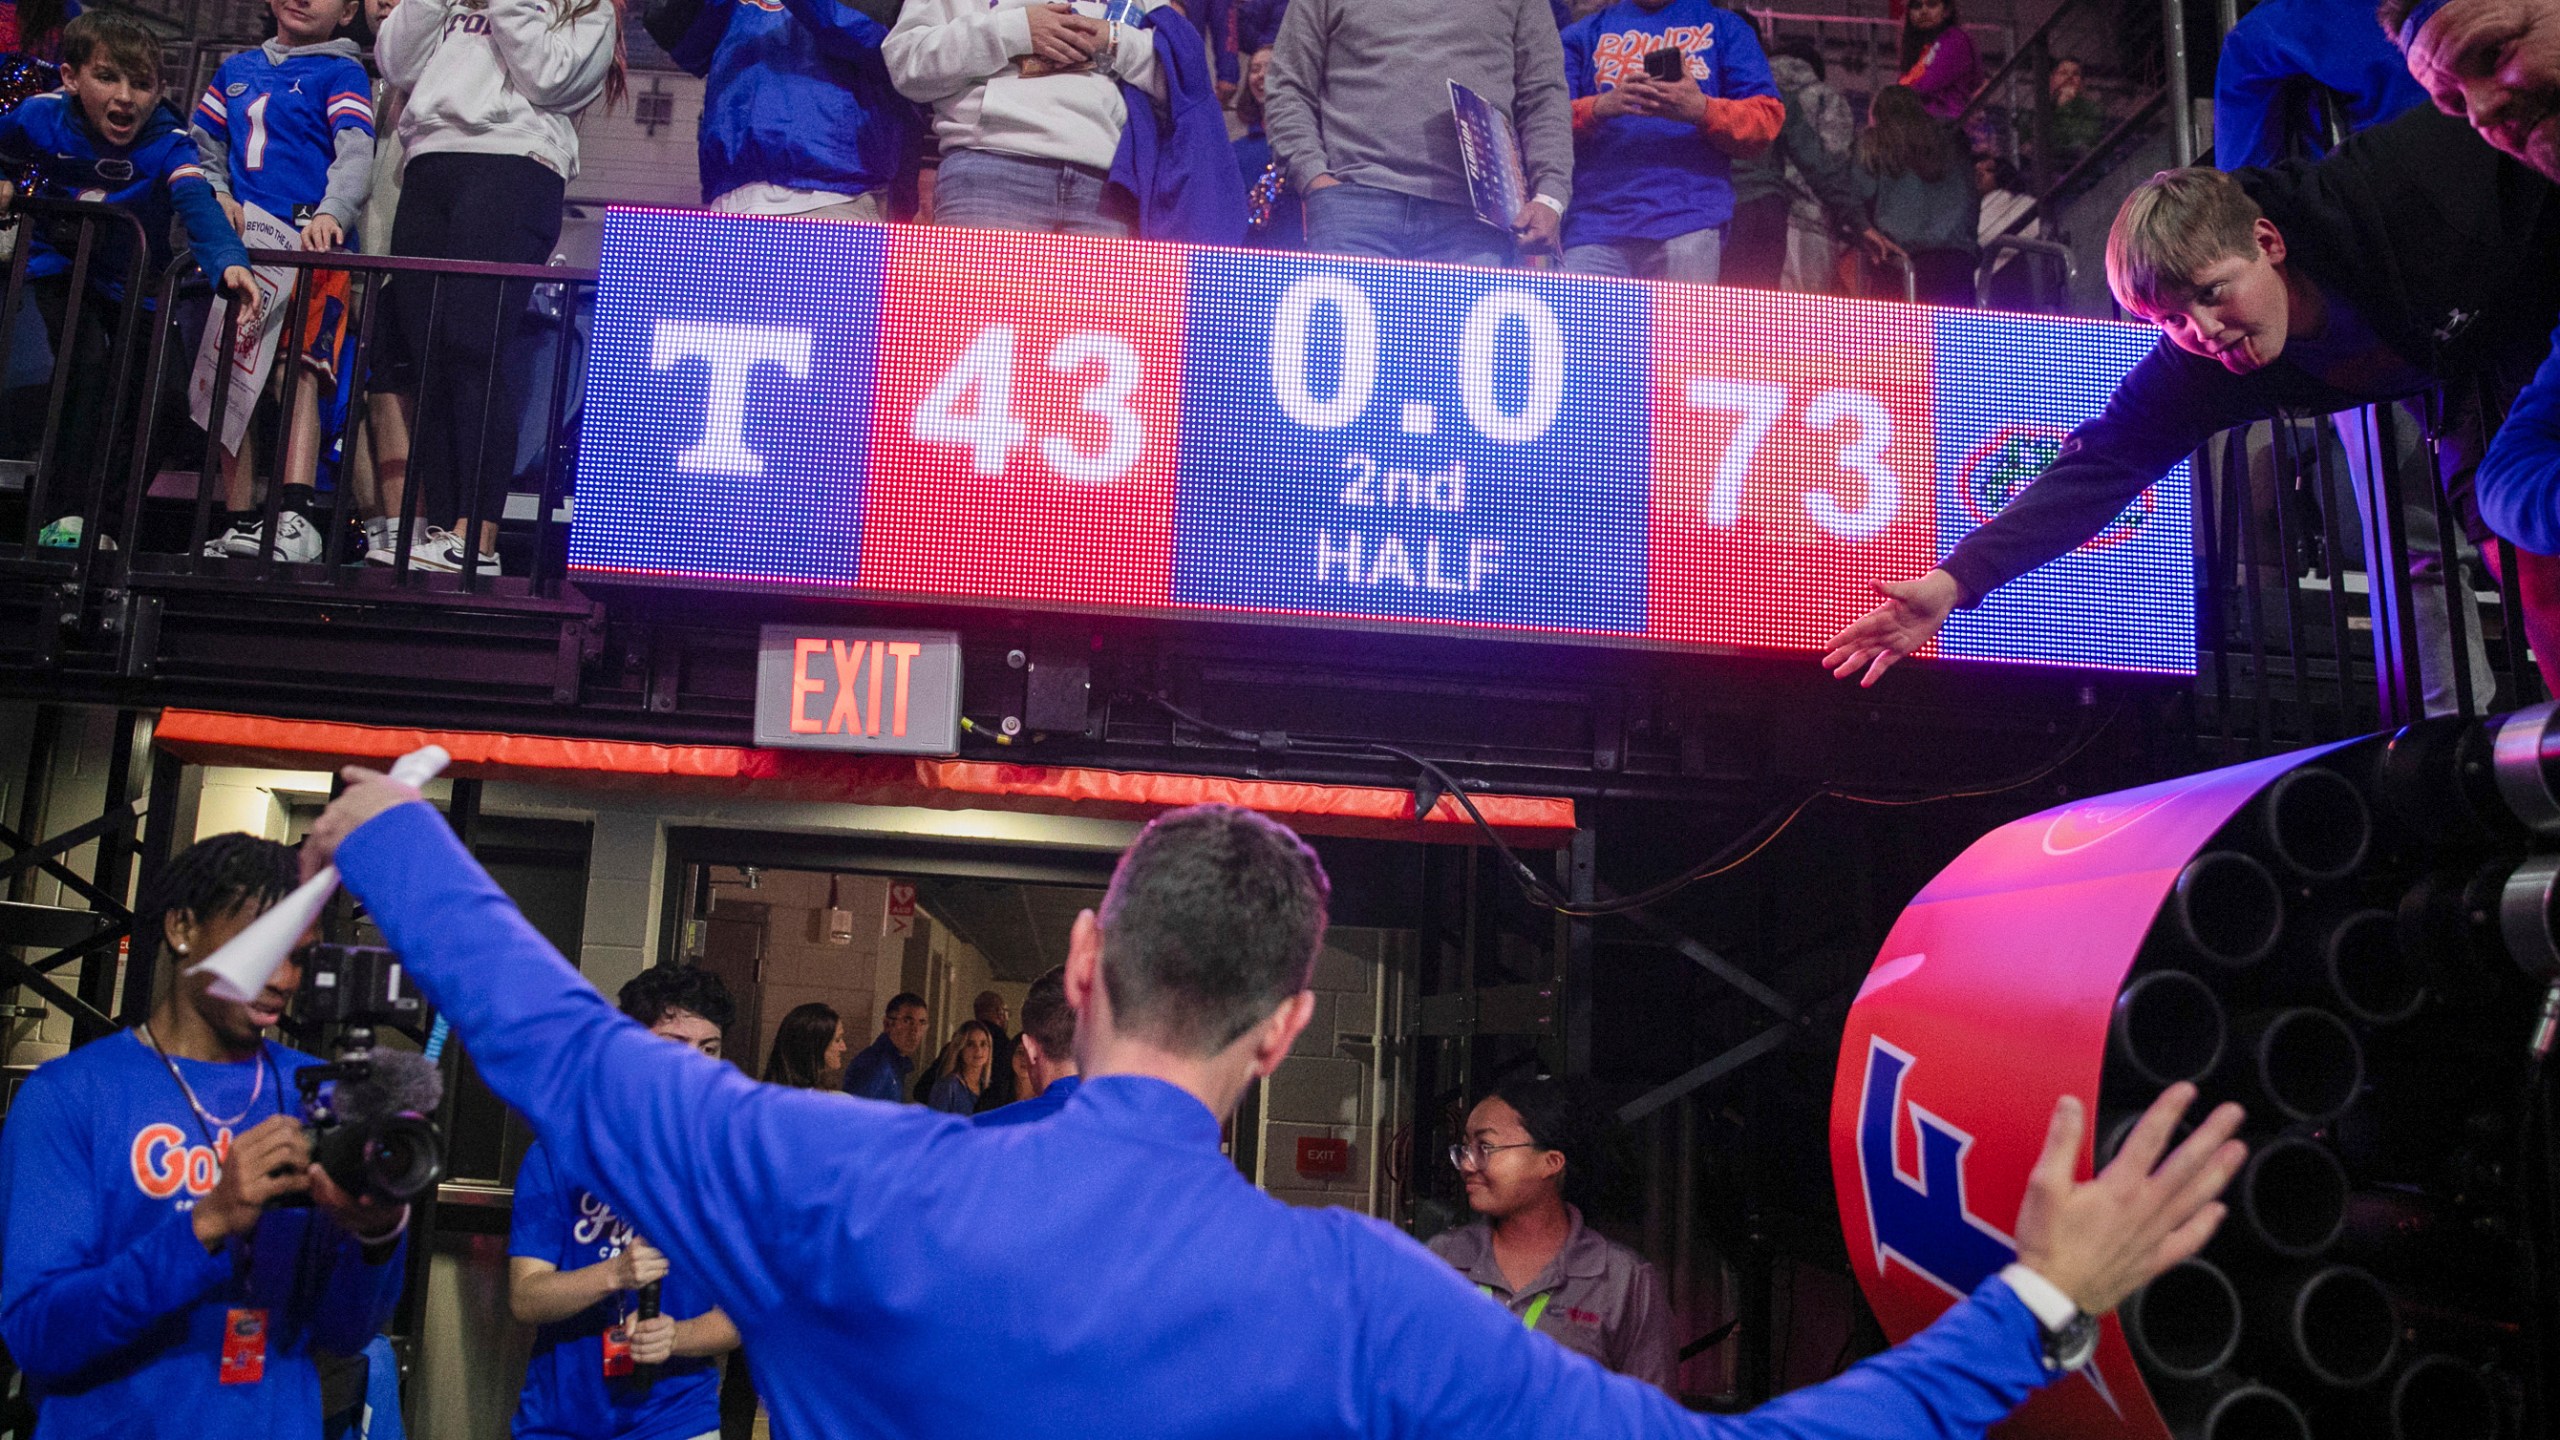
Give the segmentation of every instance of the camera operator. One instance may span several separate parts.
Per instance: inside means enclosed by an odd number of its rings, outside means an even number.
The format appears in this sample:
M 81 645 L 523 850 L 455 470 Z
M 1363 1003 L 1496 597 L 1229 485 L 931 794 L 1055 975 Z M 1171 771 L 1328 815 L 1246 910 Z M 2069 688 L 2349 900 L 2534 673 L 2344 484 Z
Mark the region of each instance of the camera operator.
M 162 993 L 146 1024 L 104 1038 L 40 1067 L 21 1087 L 0 1133 L 0 1196 L 5 1196 L 5 1231 L 0 1231 L 0 1335 L 41 1403 L 38 1433 L 48 1440 L 87 1436 L 319 1437 L 322 1393 L 312 1353 L 359 1354 L 387 1317 L 399 1292 L 406 1207 L 351 1197 L 312 1162 L 293 1077 L 319 1060 L 261 1038 L 282 1017 L 301 976 L 289 960 L 246 1005 L 213 997 L 209 977 L 178 973 L 229 940 L 297 884 L 293 850 L 237 832 L 202 840 L 174 858 L 139 906 L 135 925 L 157 927 L 168 955 Z
M 667 1259 L 594 1193 L 567 1177 L 538 1138 L 526 1153 L 516 1181 L 509 1245 L 510 1312 L 518 1322 L 540 1327 L 511 1432 L 518 1440 L 708 1440 L 720 1432 L 720 1378 L 714 1358 L 739 1346 L 738 1331 L 689 1276 L 671 1272 Z M 735 1005 L 719 976 L 691 966 L 647 968 L 620 990 L 619 1006 L 672 1046 L 716 1056 Z M 655 1286 L 657 1314 L 641 1316 L 635 1296 Z

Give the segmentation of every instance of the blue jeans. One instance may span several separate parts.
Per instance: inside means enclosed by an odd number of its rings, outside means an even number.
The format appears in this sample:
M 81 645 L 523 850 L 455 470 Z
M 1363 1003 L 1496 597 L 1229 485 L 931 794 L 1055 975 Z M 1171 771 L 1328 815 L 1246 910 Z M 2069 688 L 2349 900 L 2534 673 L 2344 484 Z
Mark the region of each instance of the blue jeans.
M 1430 200 L 1383 189 L 1344 182 L 1310 192 L 1304 197 L 1308 248 L 1317 252 L 1493 267 L 1507 265 L 1513 257 L 1512 237 L 1479 221 L 1470 206 Z
M 1561 269 L 1587 274 L 1699 284 L 1715 284 L 1720 276 L 1722 229 L 1705 228 L 1661 240 L 1629 240 L 1567 245 L 1562 254 Z
M 947 152 L 942 158 L 934 189 L 934 220 L 940 225 L 1116 238 L 1131 237 L 1135 228 L 1126 197 L 1108 194 L 1107 174 L 1089 167 L 986 150 L 964 149 Z

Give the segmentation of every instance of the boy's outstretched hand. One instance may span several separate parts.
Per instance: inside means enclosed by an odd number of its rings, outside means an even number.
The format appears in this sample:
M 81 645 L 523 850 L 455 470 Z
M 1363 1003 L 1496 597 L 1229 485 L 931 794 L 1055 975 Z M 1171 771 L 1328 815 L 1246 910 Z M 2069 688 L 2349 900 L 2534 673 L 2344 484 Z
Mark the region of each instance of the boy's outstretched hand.
M 301 248 L 307 251 L 328 251 L 339 247 L 346 237 L 343 228 L 336 218 L 325 213 L 317 213 L 301 230 L 299 236 Z
M 2227 1210 L 2217 1199 L 2245 1162 L 2247 1147 L 2233 1138 L 2245 1117 L 2239 1105 L 2222 1104 L 2173 1152 L 2167 1144 L 2197 1094 L 2194 1086 L 2180 1083 L 2162 1094 L 2135 1126 L 2112 1163 L 2088 1182 L 2073 1182 L 2087 1127 L 2080 1101 L 2065 1095 L 2054 1108 L 2044 1151 L 2030 1177 L 2016 1227 L 2018 1260 L 2067 1294 L 2082 1311 L 2093 1316 L 2109 1312 L 2163 1271 L 2193 1256 L 2208 1242 Z
M 1846 679 L 1864 669 L 1861 686 L 1871 686 L 1898 661 L 1926 644 L 1945 622 L 1961 595 L 1955 579 L 1943 570 L 1934 570 L 1914 581 L 1873 584 L 1872 589 L 1884 602 L 1837 634 L 1822 662 L 1837 678 Z
M 262 297 L 251 271 L 243 266 L 234 265 L 224 268 L 221 279 L 221 288 L 228 293 L 239 313 L 240 323 L 244 326 L 255 324 L 262 313 Z

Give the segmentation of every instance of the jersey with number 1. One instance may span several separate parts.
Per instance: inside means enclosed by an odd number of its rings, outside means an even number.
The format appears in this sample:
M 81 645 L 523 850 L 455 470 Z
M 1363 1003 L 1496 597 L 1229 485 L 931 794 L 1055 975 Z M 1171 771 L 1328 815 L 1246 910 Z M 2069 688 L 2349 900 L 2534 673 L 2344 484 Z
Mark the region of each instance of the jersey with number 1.
M 339 132 L 351 128 L 372 137 L 371 85 L 351 42 L 337 41 L 289 49 L 274 41 L 230 58 L 219 68 L 193 113 L 194 126 L 214 137 L 227 153 L 232 197 L 297 225 L 308 220 L 324 197 Z

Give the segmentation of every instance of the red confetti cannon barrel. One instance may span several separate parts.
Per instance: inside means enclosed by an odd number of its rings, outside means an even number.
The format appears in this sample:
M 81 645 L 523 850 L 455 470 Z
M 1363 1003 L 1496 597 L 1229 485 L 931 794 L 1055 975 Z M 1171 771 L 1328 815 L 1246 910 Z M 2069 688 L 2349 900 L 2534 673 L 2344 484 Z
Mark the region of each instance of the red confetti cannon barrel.
M 2560 892 L 2560 722 L 2549 704 L 2480 722 L 2450 718 L 2084 801 L 2010 823 L 1978 841 L 1930 883 L 1897 921 L 1847 1020 L 1834 1094 L 1831 1153 L 1847 1244 L 1869 1302 L 1891 1336 L 1905 1338 L 2015 1256 L 2010 1232 L 2056 1098 L 2079 1095 L 2094 1119 L 2084 1169 L 2111 1157 L 2135 1117 L 2165 1087 L 2183 1080 L 2248 1107 L 2252 1160 L 2231 1189 L 2229 1219 L 2205 1254 L 2163 1275 L 2106 1323 L 2095 1364 L 2035 1397 L 2004 1433 L 2066 1440 L 2285 1440 L 2321 1436 L 2486 1440 L 2520 1436 L 2533 1311 L 2519 1162 L 2560 969 L 2553 905 Z

